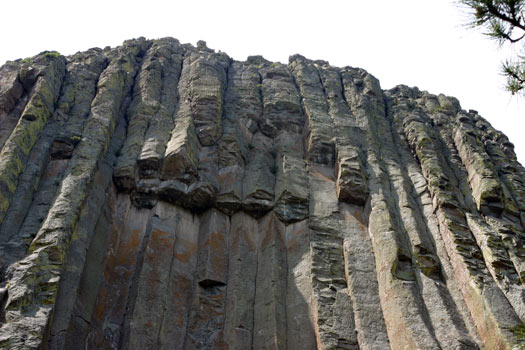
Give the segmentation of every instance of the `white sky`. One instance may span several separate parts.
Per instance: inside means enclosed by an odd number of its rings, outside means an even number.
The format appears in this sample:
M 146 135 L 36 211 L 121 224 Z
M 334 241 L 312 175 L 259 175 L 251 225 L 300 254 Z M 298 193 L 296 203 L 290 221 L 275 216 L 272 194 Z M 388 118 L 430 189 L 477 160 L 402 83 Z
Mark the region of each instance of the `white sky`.
M 121 1 L 29 0 L 20 1 L 2 0 L 0 4 L 0 65 L 7 60 L 31 56 L 45 50 L 55 50 L 67 55 L 93 47 L 117 46 L 127 39 L 142 36 L 150 39 L 169 36 L 194 44 L 199 40 L 205 40 L 210 48 L 224 51 L 236 60 L 243 60 L 249 55 L 262 54 L 271 61 L 287 62 L 289 55 L 299 53 L 311 59 L 322 59 L 341 67 L 346 65 L 364 68 L 380 80 L 383 88 L 390 88 L 398 84 L 418 87 L 435 94 L 443 93 L 458 98 L 464 109 L 475 109 L 495 127 L 505 133 L 516 146 L 516 152 L 521 163 L 525 163 L 525 98 L 512 97 L 504 89 L 505 79 L 499 74 L 501 61 L 517 50 L 510 48 L 501 49 L 480 32 L 465 27 L 466 13 L 451 0 L 377 0 L 373 1 L 341 0 L 310 1 L 306 0 L 246 0 L 242 1 L 224 0 Z

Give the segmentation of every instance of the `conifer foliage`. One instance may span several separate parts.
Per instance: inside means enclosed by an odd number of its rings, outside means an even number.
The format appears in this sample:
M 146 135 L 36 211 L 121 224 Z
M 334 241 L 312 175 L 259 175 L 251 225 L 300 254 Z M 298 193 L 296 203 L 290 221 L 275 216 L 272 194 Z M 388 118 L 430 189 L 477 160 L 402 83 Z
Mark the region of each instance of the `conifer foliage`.
M 469 24 L 473 27 L 480 27 L 487 31 L 484 33 L 501 44 L 508 43 L 512 44 L 523 45 L 525 36 L 525 20 L 524 16 L 525 0 L 460 0 L 459 3 L 467 7 L 471 16 L 471 21 Z M 521 93 L 525 92 L 525 52 L 514 59 L 505 61 L 502 65 L 502 72 L 507 78 L 507 84 L 506 88 L 513 94 Z

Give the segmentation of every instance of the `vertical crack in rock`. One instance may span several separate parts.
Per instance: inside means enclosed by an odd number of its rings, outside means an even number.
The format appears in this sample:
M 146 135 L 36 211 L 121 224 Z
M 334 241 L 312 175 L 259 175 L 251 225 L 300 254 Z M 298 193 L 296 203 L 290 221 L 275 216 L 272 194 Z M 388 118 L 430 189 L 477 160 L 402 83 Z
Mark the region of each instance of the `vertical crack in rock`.
M 122 208 L 114 208 L 115 215 L 123 215 L 123 225 L 112 230 L 112 235 L 109 239 L 108 249 L 103 264 L 103 275 L 97 295 L 92 301 L 90 320 L 91 318 L 91 327 L 83 332 L 86 346 L 94 348 L 118 348 L 124 329 L 122 329 L 133 285 L 133 280 L 141 253 L 141 247 L 145 246 L 145 237 L 151 224 L 153 213 L 133 207 L 128 199 L 123 201 Z
M 143 284 L 148 275 L 149 261 L 149 253 L 158 239 L 157 234 L 156 219 L 158 214 L 154 213 L 153 216 L 148 217 L 140 242 L 136 247 L 134 259 L 135 264 L 134 268 L 130 269 L 129 284 L 128 290 L 126 291 L 127 297 L 123 305 L 125 307 L 118 316 L 119 323 L 114 325 L 112 330 L 113 334 L 111 346 L 119 348 L 136 348 L 136 344 L 130 342 L 130 338 L 137 336 L 140 340 L 141 333 L 150 331 L 149 327 L 150 323 L 141 324 L 142 318 L 140 307 L 144 305 L 141 299 L 144 287 Z M 152 345 L 145 341 L 146 345 Z M 136 313 L 136 307 L 139 309 Z
M 168 207 L 159 207 L 151 221 L 151 226 L 148 230 L 149 239 L 144 248 L 144 257 L 140 271 L 136 271 L 136 296 L 133 301 L 134 308 L 127 308 L 127 316 L 129 327 L 123 343 L 123 348 L 140 349 L 147 347 L 157 348 L 161 347 L 160 337 L 161 327 L 165 314 L 167 300 L 166 296 L 169 290 L 169 277 L 171 276 L 175 251 L 175 247 L 181 219 L 179 215 Z
M 21 70 L 22 81 L 32 81 L 29 99 L 16 125 L 5 142 L 0 152 L 0 223 L 2 222 L 12 200 L 18 184 L 19 176 L 26 167 L 31 150 L 39 138 L 45 126 L 53 114 L 55 102 L 58 98 L 65 71 L 65 60 L 63 56 L 50 53 L 44 53 L 33 58 L 30 65 L 24 65 Z
M 197 216 L 186 210 L 174 206 L 170 206 L 166 209 L 168 213 L 177 213 L 180 217 L 179 225 L 177 226 L 176 239 L 174 246 L 174 253 L 171 258 L 166 295 L 165 310 L 160 328 L 158 346 L 159 349 L 184 349 L 185 343 L 185 337 L 187 333 L 192 304 L 195 294 L 195 272 L 198 260 L 197 259 L 199 233 L 202 227 L 200 227 L 201 222 Z
M 261 217 L 275 206 L 277 181 L 276 177 L 278 170 L 276 141 L 281 133 L 287 132 L 294 133 L 300 132 L 301 118 L 300 107 L 297 93 L 293 84 L 291 75 L 286 66 L 280 63 L 271 63 L 260 57 L 253 57 L 248 60 L 254 64 L 260 75 L 260 81 L 257 85 L 260 92 L 260 107 L 257 107 L 257 128 L 253 125 L 251 139 L 248 144 L 248 151 L 243 182 L 243 198 L 242 209 L 257 217 Z M 282 114 L 284 119 L 279 118 Z
M 174 117 L 180 101 L 179 86 L 180 77 L 181 77 L 186 48 L 175 46 L 174 53 L 165 57 L 161 55 L 165 52 L 159 49 L 159 60 L 164 63 L 161 67 L 161 76 L 163 80 L 160 96 L 160 104 L 157 112 L 155 116 L 149 119 L 147 131 L 144 135 L 144 142 L 137 160 L 138 176 L 137 187 L 132 194 L 135 205 L 147 207 L 152 207 L 156 200 L 156 189 L 162 166 L 165 152 L 170 137 L 170 133 L 174 126 Z
M 382 91 L 377 80 L 363 70 L 350 68 L 343 71 L 343 81 L 350 106 L 358 121 L 367 127 L 367 145 L 371 148 L 368 153 L 369 189 L 375 193 L 371 197 L 371 210 L 369 218 L 369 231 L 374 249 L 381 302 L 390 341 L 392 347 L 409 347 L 431 349 L 441 348 L 438 341 L 416 279 L 418 277 L 411 247 L 411 238 L 402 217 L 400 196 L 404 194 L 401 188 L 403 179 L 397 159 L 390 125 L 386 118 L 387 112 Z M 393 337 L 393 334 L 402 334 L 402 337 Z
M 360 68 L 339 68 L 298 55 L 291 56 L 287 65 L 252 55 L 241 63 L 199 41 L 195 47 L 170 38 L 148 40 L 139 37 L 115 48 L 93 49 L 67 57 L 48 51 L 27 59 L 7 62 L 0 70 L 0 348 L 11 349 L 319 349 L 515 349 L 523 338 L 525 311 L 525 169 L 517 161 L 511 142 L 474 111 L 463 111 L 457 99 L 401 86 L 383 92 L 377 79 Z
M 28 71 L 27 70 L 23 63 L 8 61 L 4 66 L 0 67 L 0 149 L 2 148 L 16 126 L 29 98 L 28 92 L 32 86 L 28 85 L 35 83 L 26 79 L 25 88 L 23 83 L 20 79 L 20 70 Z M 31 61 L 29 59 L 25 66 L 29 66 Z
M 120 152 L 114 175 L 115 182 L 121 191 L 130 191 L 136 187 L 137 159 L 141 159 L 140 177 L 146 177 L 158 169 L 159 159 L 150 154 L 157 149 L 149 143 L 156 142 L 158 136 L 154 133 L 160 124 L 166 119 L 170 119 L 177 99 L 173 94 L 177 85 L 182 51 L 177 40 L 160 39 L 154 42 L 144 57 L 141 69 L 133 92 L 134 98 L 127 113 L 129 121 L 126 140 Z
M 253 344 L 254 318 L 254 307 L 257 287 L 258 253 L 258 225 L 257 220 L 247 214 L 242 212 L 238 212 L 233 215 L 231 220 L 229 236 L 229 244 L 228 279 L 226 285 L 226 298 L 224 329 L 224 342 L 229 345 L 229 348 L 238 350 L 252 348 Z
M 491 264 L 493 268 L 502 268 L 497 264 L 513 263 L 505 267 L 511 280 L 509 284 L 516 284 L 515 279 L 520 279 L 525 272 L 525 260 L 519 250 L 525 246 L 525 242 L 519 233 L 523 228 L 519 222 L 519 210 L 515 199 L 505 185 L 505 181 L 500 179 L 491 158 L 486 152 L 473 121 L 468 115 L 458 113 L 457 119 L 462 119 L 462 123 L 458 127 L 455 134 L 455 140 L 460 151 L 460 155 L 465 164 L 478 210 L 489 225 L 486 229 L 493 229 L 498 235 L 493 235 L 492 244 L 484 248 L 499 245 L 504 249 L 498 254 L 492 254 L 491 261 L 497 255 L 499 263 L 494 261 Z M 493 272 L 500 276 L 495 280 L 503 282 L 503 290 L 523 321 L 525 308 L 525 297 L 523 288 L 513 288 L 505 281 L 501 281 L 502 273 Z M 478 225 L 475 232 L 480 232 Z M 484 253 L 490 254 L 487 248 Z
M 376 308 L 380 303 L 372 243 L 368 234 L 366 225 L 365 206 L 368 201 L 368 188 L 366 184 L 365 165 L 365 151 L 363 135 L 355 117 L 352 113 L 346 100 L 342 77 L 338 70 L 321 61 L 317 65 L 328 100 L 329 106 L 329 112 L 335 126 L 336 134 L 337 170 L 337 193 L 339 201 L 339 226 L 343 237 L 344 263 L 346 279 L 350 296 L 353 304 L 357 339 L 360 349 L 389 348 L 389 343 L 385 323 L 381 308 Z
M 119 57 L 110 64 L 98 83 L 98 93 L 91 105 L 91 112 L 83 133 L 84 138 L 75 152 L 57 196 L 36 236 L 31 243 L 26 257 L 17 263 L 13 275 L 9 289 L 9 295 L 6 305 L 6 328 L 18 323 L 23 323 L 25 319 L 33 319 L 33 326 L 44 330 L 48 322 L 56 296 L 62 268 L 65 261 L 71 234 L 77 221 L 96 167 L 99 160 L 106 150 L 120 111 L 121 104 L 135 76 L 135 58 L 143 49 L 144 42 L 133 42 L 124 46 Z M 37 88 L 34 96 L 26 108 L 21 118 L 20 129 L 23 136 L 24 122 L 44 123 L 49 116 L 53 102 L 46 93 L 50 88 L 46 87 L 45 78 L 35 86 L 43 88 L 42 92 Z M 20 338 L 27 347 L 39 346 L 40 340 Z M 34 302 L 42 303 L 41 311 L 32 316 L 36 311 L 26 307 Z M 34 137 L 38 136 L 41 127 L 35 126 Z M 57 76 L 50 72 L 43 76 L 52 78 Z M 33 126 L 27 126 L 26 132 L 32 131 Z M 52 56 L 52 61 L 64 62 Z M 14 132 L 10 138 L 18 134 Z
M 479 336 L 486 342 L 494 346 L 510 335 L 502 325 L 518 321 L 517 316 L 503 295 L 498 289 L 488 272 L 483 261 L 483 256 L 465 220 L 465 212 L 476 209 L 467 184 L 461 182 L 461 167 L 461 162 L 454 155 L 455 150 L 451 139 L 450 120 L 448 115 L 457 110 L 454 104 L 443 96 L 439 97 L 423 95 L 417 102 L 432 114 L 431 124 L 440 127 L 438 135 L 432 135 L 424 126 L 428 120 L 423 111 L 408 116 L 404 121 L 405 133 L 421 165 L 423 174 L 427 180 L 429 190 L 433 197 L 433 206 L 438 217 L 441 234 L 444 242 L 464 299 L 476 325 Z M 400 86 L 392 92 L 405 97 L 417 98 L 418 90 L 412 91 Z M 493 322 L 491 326 L 498 330 L 497 337 L 488 336 L 487 322 Z M 494 308 L 506 308 L 507 312 L 503 318 L 494 312 Z M 417 111 L 416 104 L 403 103 L 404 108 L 413 108 Z M 453 153 L 444 154 L 443 150 Z
M 8 265 L 24 256 L 28 246 L 38 230 L 49 209 L 68 163 L 73 149 L 80 139 L 77 129 L 82 129 L 83 123 L 89 111 L 89 105 L 94 96 L 98 78 L 107 61 L 98 49 L 75 55 L 67 64 L 66 74 L 57 108 L 53 117 L 45 127 L 40 138 L 35 145 L 31 153 L 28 165 L 20 177 L 18 186 L 10 208 L 7 212 L 0 230 L 0 235 L 5 246 L 3 265 Z M 82 93 L 77 92 L 82 82 Z M 64 113 L 70 114 L 64 118 Z
M 195 50 L 188 50 L 185 56 L 179 86 L 180 101 L 175 118 L 175 127 L 171 134 L 171 138 L 167 145 L 161 175 L 162 182 L 159 188 L 159 197 L 163 199 L 185 207 L 200 210 L 205 209 L 213 205 L 218 188 L 217 179 L 218 165 L 217 154 L 215 145 L 222 132 L 221 124 L 223 105 L 223 97 L 227 82 L 227 71 L 230 64 L 230 59 L 225 53 L 216 53 L 202 44 Z
M 313 315 L 318 348 L 325 349 L 358 349 L 352 302 L 348 294 L 344 268 L 343 240 L 338 221 L 338 201 L 333 166 L 335 155 L 335 139 L 333 131 L 333 121 L 329 114 L 329 109 L 325 92 L 320 76 L 314 63 L 297 55 L 290 58 L 290 66 L 294 74 L 294 79 L 301 94 L 302 108 L 306 116 L 305 134 L 309 163 L 307 168 L 310 191 L 310 240 L 311 268 L 314 305 Z
M 222 126 L 224 110 L 224 96 L 228 83 L 228 73 L 232 60 L 223 52 L 216 53 L 206 47 L 205 42 L 201 41 L 198 45 L 200 57 L 193 62 L 190 84 L 190 103 L 192 116 L 198 138 L 202 147 L 198 156 L 198 174 L 197 181 L 188 186 L 188 202 L 190 208 L 204 209 L 213 206 L 219 187 L 217 179 L 218 175 L 218 167 L 217 144 L 222 135 Z
M 18 103 L 24 92 L 24 87 L 20 79 L 20 73 L 21 63 L 14 61 L 9 61 L 0 68 L 0 112 L 1 110 L 0 119 L 5 123 L 5 118 Z
M 219 349 L 227 346 L 224 340 L 224 331 L 226 296 L 226 288 L 229 256 L 228 251 L 228 233 L 230 232 L 229 219 L 225 214 L 215 209 L 210 209 L 201 218 L 201 225 L 199 231 L 199 240 L 197 256 L 197 264 L 195 280 L 195 291 L 192 308 L 189 317 L 188 328 L 185 341 L 185 348 L 198 349 Z
M 401 216 L 412 246 L 412 252 L 418 274 L 416 278 L 438 340 L 443 348 L 465 347 L 475 348 L 476 346 L 469 335 L 463 320 L 456 308 L 455 303 L 448 289 L 442 282 L 444 282 L 441 259 L 438 255 L 436 240 L 430 231 L 430 227 L 425 221 L 424 211 L 422 202 L 409 194 L 418 193 L 417 186 L 423 180 L 420 175 L 421 171 L 411 154 L 411 150 L 405 137 L 403 121 L 406 121 L 405 107 L 402 100 L 392 109 L 392 100 L 387 99 L 389 107 L 388 116 L 391 121 L 392 135 L 395 147 L 398 154 L 399 164 L 405 164 L 405 168 L 400 167 L 404 181 L 399 192 L 401 196 L 398 200 L 401 206 Z M 449 327 L 442 327 L 445 323 Z
M 251 142 L 252 135 L 257 129 L 257 123 L 262 111 L 259 87 L 260 81 L 260 76 L 256 67 L 248 62 L 239 62 L 233 61 L 228 71 L 228 84 L 224 98 L 224 110 L 222 128 L 222 136 L 217 144 L 218 162 L 218 184 L 219 188 L 216 201 L 217 207 L 227 214 L 231 215 L 241 209 L 243 194 L 243 186 L 244 170 L 248 154 L 248 146 Z
M 275 213 L 269 213 L 259 220 L 258 237 L 259 250 L 257 258 L 256 289 L 254 308 L 253 343 L 252 348 L 256 350 L 269 349 L 285 349 L 287 343 L 286 310 L 287 270 L 285 232 L 284 224 L 279 221 Z
M 286 337 L 286 349 L 317 349 L 317 342 L 314 329 L 314 322 L 313 311 L 310 306 L 313 298 L 311 264 L 312 264 L 310 250 L 310 231 L 308 225 L 308 220 L 303 220 L 286 226 L 286 255 L 288 272 L 286 299 Z
M 100 217 L 108 195 L 113 194 L 115 190 L 112 186 L 111 176 L 116 157 L 116 151 L 121 147 L 125 137 L 125 120 L 122 112 L 107 151 L 94 176 L 93 183 L 88 196 L 80 214 L 78 222 L 75 226 L 69 246 L 66 265 L 70 267 L 64 270 L 61 277 L 50 333 L 49 348 L 68 348 L 66 335 L 72 321 L 70 317 L 86 318 L 81 313 L 75 313 L 75 305 L 81 292 L 79 288 L 84 268 L 90 268 L 86 263 L 88 249 L 95 233 L 95 227 L 94 223 Z

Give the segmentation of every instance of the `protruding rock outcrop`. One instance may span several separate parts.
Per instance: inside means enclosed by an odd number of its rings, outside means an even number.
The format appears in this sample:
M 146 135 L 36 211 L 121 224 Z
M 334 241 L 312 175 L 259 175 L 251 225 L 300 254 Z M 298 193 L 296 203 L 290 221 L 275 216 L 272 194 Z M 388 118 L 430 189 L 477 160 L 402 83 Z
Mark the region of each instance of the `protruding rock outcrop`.
M 273 63 L 255 55 L 240 63 L 200 42 L 194 47 L 171 38 L 152 40 L 139 38 L 112 49 L 92 49 L 67 57 L 48 51 L 31 58 L 5 63 L 0 72 L 0 348 L 11 349 L 432 349 L 520 349 L 525 341 L 525 169 L 518 163 L 510 141 L 474 111 L 463 111 L 456 99 L 402 86 L 383 91 L 377 79 L 362 69 L 332 66 L 294 54 L 288 64 Z

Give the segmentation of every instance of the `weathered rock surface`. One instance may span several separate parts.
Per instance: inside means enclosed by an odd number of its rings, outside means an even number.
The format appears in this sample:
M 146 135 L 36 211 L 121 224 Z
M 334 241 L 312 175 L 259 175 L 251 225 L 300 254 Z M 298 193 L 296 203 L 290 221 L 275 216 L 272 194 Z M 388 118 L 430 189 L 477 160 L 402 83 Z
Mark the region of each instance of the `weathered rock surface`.
M 512 143 L 474 111 L 463 111 L 456 99 L 403 86 L 383 91 L 377 79 L 362 69 L 335 67 L 294 54 L 288 64 L 273 63 L 255 55 L 240 63 L 200 42 L 194 47 L 171 38 L 152 40 L 139 38 L 112 49 L 92 49 L 67 57 L 48 51 L 31 58 L 5 63 L 0 72 L 0 349 L 286 349 L 525 349 L 525 169 L 517 162 Z

